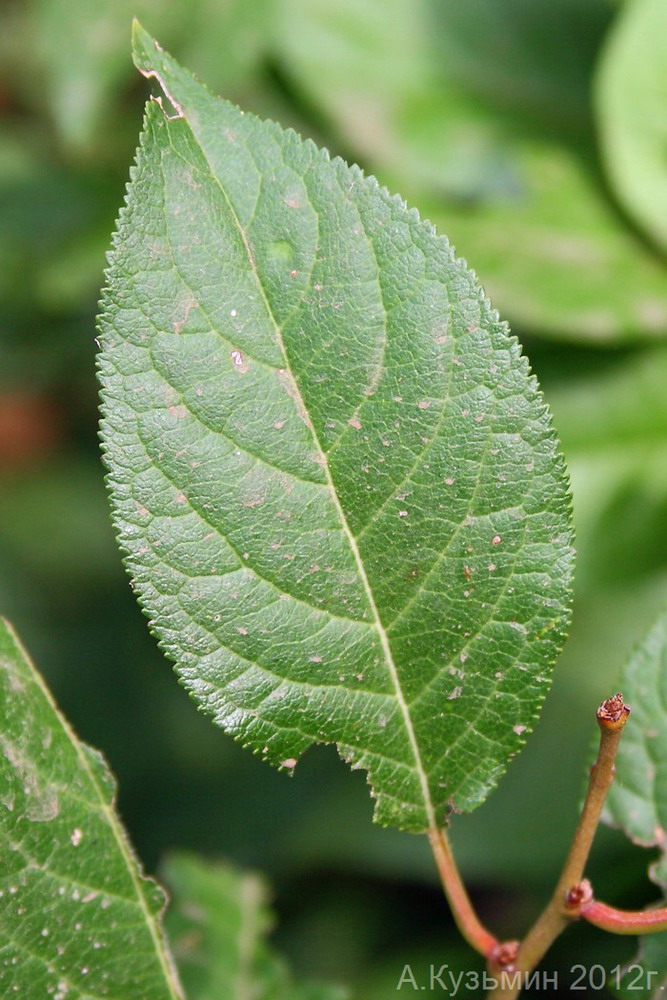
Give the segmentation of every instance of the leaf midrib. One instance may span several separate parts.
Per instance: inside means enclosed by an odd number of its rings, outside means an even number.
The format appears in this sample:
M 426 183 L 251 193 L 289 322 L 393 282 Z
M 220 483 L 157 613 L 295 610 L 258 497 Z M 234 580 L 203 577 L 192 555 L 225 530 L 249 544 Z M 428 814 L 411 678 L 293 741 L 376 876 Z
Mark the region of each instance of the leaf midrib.
M 177 106 L 207 164 L 211 178 L 220 191 L 243 245 L 256 283 L 257 289 L 273 327 L 277 344 L 285 362 L 285 370 L 289 375 L 294 387 L 296 405 L 309 417 L 309 427 L 326 479 L 334 507 L 351 550 L 363 589 L 371 611 L 373 624 L 377 632 L 413 756 L 415 768 L 418 777 L 429 828 L 437 830 L 434 805 L 431 798 L 429 786 L 408 704 L 405 698 L 387 634 L 382 623 L 379 612 L 358 546 L 341 505 L 331 473 L 329 462 L 315 429 L 297 381 L 293 373 L 280 326 L 274 314 L 263 285 L 251 245 L 234 207 L 209 158 L 207 151 L 200 142 L 186 110 L 179 101 Z M 156 70 L 155 74 L 168 97 L 170 96 L 160 73 Z M 365 238 L 372 242 L 370 236 L 364 231 Z

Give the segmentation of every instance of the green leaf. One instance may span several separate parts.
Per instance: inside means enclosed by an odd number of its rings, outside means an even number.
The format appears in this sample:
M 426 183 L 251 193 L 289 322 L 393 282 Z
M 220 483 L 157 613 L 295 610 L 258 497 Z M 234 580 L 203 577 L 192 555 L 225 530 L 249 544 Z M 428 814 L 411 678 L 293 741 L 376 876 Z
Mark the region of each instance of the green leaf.
M 467 255 L 474 258 L 487 291 L 514 322 L 540 335 L 595 344 L 632 342 L 643 339 L 663 339 L 667 328 L 666 275 L 664 266 L 623 221 L 608 200 L 587 160 L 569 147 L 535 137 L 511 138 L 505 130 L 500 133 L 508 137 L 505 148 L 506 172 L 515 182 L 515 192 L 489 191 L 475 207 L 429 199 L 428 209 Z
M 135 0 L 105 0 L 92 4 L 82 0 L 71 0 L 66 5 L 52 0 L 37 0 L 34 6 L 35 14 L 34 30 L 30 38 L 36 48 L 38 63 L 47 82 L 43 92 L 61 137 L 65 144 L 79 150 L 87 145 L 98 130 L 100 118 L 108 112 L 110 95 L 127 73 L 128 61 L 126 56 L 127 26 L 137 7 Z M 145 0 L 139 0 L 140 9 L 146 9 Z
M 76 151 L 90 147 L 93 140 L 99 138 L 114 102 L 131 73 L 131 64 L 127 54 L 128 27 L 134 15 L 145 16 L 163 36 L 175 40 L 197 67 L 202 66 L 213 71 L 217 83 L 235 94 L 255 68 L 262 50 L 272 0 L 227 0 L 223 3 L 210 3 L 206 0 L 173 0 L 169 3 L 156 5 L 152 0 L 98 0 L 94 4 L 83 0 L 34 0 L 34 27 L 20 40 L 29 47 L 35 46 L 40 77 L 40 97 L 43 103 L 45 94 L 62 140 Z M 43 77 L 49 85 L 44 88 Z
M 475 266 L 487 292 L 512 321 L 541 334 L 597 343 L 663 337 L 667 324 L 665 267 L 619 216 L 600 183 L 591 142 L 587 102 L 593 53 L 609 15 L 603 2 L 497 4 L 492 0 L 432 4 L 431 21 L 424 14 L 428 6 L 407 0 L 340 0 L 334 7 L 326 0 L 282 0 L 283 16 L 277 20 L 276 45 L 283 71 L 334 127 L 344 144 L 408 197 L 417 200 Z
M 264 883 L 257 875 L 237 871 L 228 865 L 207 863 L 193 856 L 177 855 L 169 859 L 164 867 L 164 877 L 174 896 L 166 918 L 166 926 L 187 994 L 188 1000 L 242 1000 L 248 996 L 256 1000 L 344 1000 L 346 992 L 336 987 L 313 985 L 296 985 L 285 963 L 265 941 L 273 922 L 268 906 L 268 893 Z
M 649 869 L 650 876 L 665 891 L 667 883 L 667 611 L 664 610 L 642 643 L 631 656 L 621 675 L 619 686 L 632 710 L 616 756 L 616 776 L 606 801 L 604 818 L 607 823 L 620 828 L 636 843 L 660 848 L 660 858 Z M 644 988 L 642 995 L 660 997 L 667 983 L 667 931 L 642 936 L 638 958 L 626 975 L 618 996 L 627 997 L 635 995 L 640 983 Z M 652 980 L 646 978 L 646 971 L 653 972 Z
M 578 596 L 588 590 L 592 597 L 608 586 L 635 587 L 639 581 L 664 572 L 667 561 L 667 540 L 664 529 L 667 506 L 667 400 L 664 390 L 667 379 L 667 350 L 663 347 L 609 359 L 602 366 L 596 357 L 589 371 L 574 372 L 548 394 L 572 481 L 578 555 Z M 628 614 L 629 643 L 638 628 L 633 615 Z M 656 590 L 664 594 L 664 580 L 656 578 Z M 653 619 L 657 606 L 649 613 Z
M 642 935 L 639 941 L 639 953 L 626 967 L 620 977 L 620 983 L 616 984 L 616 974 L 607 983 L 613 994 L 625 1000 L 637 1000 L 637 998 L 650 998 L 650 1000 L 662 1000 L 667 989 L 667 931 Z
M 156 883 L 143 878 L 113 808 L 114 782 L 100 754 L 79 742 L 61 717 L 43 683 L 8 626 L 0 622 L 0 703 L 3 709 L 0 730 L 0 926 L 3 956 L 0 966 L 0 993 L 4 996 L 49 996 L 57 1000 L 103 997 L 113 1000 L 177 1000 L 182 996 L 162 936 L 158 920 L 165 898 Z
M 665 148 L 667 140 L 667 7 L 663 0 L 626 0 L 617 16 L 617 21 L 609 36 L 601 59 L 597 84 L 597 104 L 601 140 L 606 169 L 615 191 L 627 211 L 663 250 L 667 248 L 667 167 L 665 163 Z
M 491 105 L 513 111 L 545 131 L 584 135 L 590 131 L 589 84 L 598 44 L 610 18 L 608 0 L 517 0 L 510 4 L 499 4 L 493 0 L 467 0 L 466 4 L 451 0 L 430 0 L 431 16 L 435 29 L 433 39 L 447 76 L 473 93 L 479 94 Z
M 658 846 L 662 852 L 660 860 L 651 868 L 651 877 L 665 889 L 667 885 L 667 860 L 665 853 L 667 842 L 667 723 L 667 610 L 659 618 L 625 666 L 618 684 L 631 708 L 631 716 L 625 728 L 616 759 L 616 777 L 607 798 L 605 814 L 606 821 L 621 828 L 635 842 L 644 846 Z
M 138 162 L 115 242 L 102 315 L 103 434 L 116 522 L 140 600 L 185 685 L 219 724 L 264 757 L 289 769 L 313 742 L 336 742 L 343 757 L 369 773 L 380 822 L 418 831 L 442 822 L 447 808 L 472 809 L 486 797 L 537 716 L 566 622 L 572 555 L 566 478 L 546 408 L 519 349 L 447 242 L 372 179 L 272 123 L 264 123 L 213 97 L 137 28 L 135 58 L 144 75 L 157 77 L 166 96 L 149 106 Z

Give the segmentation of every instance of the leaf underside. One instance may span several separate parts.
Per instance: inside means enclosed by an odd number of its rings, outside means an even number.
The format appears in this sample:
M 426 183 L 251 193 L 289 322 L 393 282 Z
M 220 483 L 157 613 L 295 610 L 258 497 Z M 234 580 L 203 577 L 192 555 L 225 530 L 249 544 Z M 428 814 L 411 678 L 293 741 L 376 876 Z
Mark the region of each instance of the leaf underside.
M 157 923 L 165 898 L 156 883 L 142 877 L 113 809 L 114 782 L 101 755 L 77 741 L 56 709 L 45 686 L 7 625 L 0 621 L 0 860 L 0 996 L 5 997 L 50 997 L 54 1000 L 88 1000 L 93 997 L 111 1000 L 179 1000 L 181 993 Z
M 472 809 L 488 795 L 536 717 L 567 620 L 572 558 L 568 485 L 547 410 L 517 344 L 489 306 L 473 275 L 432 227 L 360 172 L 293 134 L 214 98 L 137 27 L 134 58 L 144 75 L 157 77 L 163 97 L 148 105 L 144 132 L 115 240 L 100 321 L 104 448 L 116 524 L 141 605 L 184 684 L 221 726 L 264 757 L 289 769 L 311 743 L 336 742 L 343 757 L 369 773 L 379 822 L 418 831 L 443 820 L 447 808 Z

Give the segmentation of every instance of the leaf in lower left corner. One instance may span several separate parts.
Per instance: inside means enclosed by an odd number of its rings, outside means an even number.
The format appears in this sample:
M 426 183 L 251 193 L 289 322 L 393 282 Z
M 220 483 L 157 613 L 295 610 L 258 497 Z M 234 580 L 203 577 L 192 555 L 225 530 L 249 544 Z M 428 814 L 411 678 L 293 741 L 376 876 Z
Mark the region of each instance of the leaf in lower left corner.
M 79 742 L 57 709 L 47 689 L 6 622 L 0 621 L 0 996 L 30 999 L 70 1000 L 184 1000 L 158 922 L 165 898 L 155 882 L 143 877 L 113 808 L 114 781 L 101 755 Z

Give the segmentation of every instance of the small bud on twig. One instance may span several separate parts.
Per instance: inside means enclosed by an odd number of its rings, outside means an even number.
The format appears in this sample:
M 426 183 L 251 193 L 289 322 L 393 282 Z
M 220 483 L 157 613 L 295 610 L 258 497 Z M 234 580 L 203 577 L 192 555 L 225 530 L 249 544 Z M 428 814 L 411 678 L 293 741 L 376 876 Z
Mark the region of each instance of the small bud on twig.
M 625 704 L 622 694 L 619 692 L 602 702 L 597 711 L 597 720 L 599 725 L 607 729 L 618 729 L 623 727 L 630 713 L 630 707 Z
M 589 902 L 593 899 L 592 885 L 588 879 L 583 879 L 568 889 L 565 894 L 565 904 L 572 917 L 577 916 L 581 906 Z
M 514 971 L 514 966 L 518 953 L 520 943 L 517 939 L 509 941 L 498 943 L 490 956 L 490 962 L 495 968 L 509 972 Z

